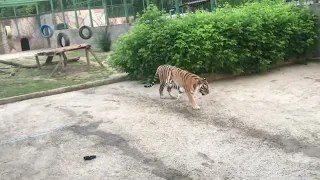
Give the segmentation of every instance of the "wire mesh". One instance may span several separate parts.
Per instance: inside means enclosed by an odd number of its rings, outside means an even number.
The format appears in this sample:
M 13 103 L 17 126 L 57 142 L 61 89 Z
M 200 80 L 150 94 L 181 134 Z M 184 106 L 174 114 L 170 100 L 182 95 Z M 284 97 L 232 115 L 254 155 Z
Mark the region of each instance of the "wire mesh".
M 74 9 L 81 10 L 90 8 L 93 9 L 103 9 L 103 1 L 106 1 L 107 7 L 108 17 L 125 17 L 125 8 L 123 0 L 61 0 L 63 1 L 57 0 L 52 0 L 52 8 L 51 10 L 51 6 L 50 1 L 44 1 L 38 2 L 39 14 L 48 14 L 52 13 L 53 8 L 53 13 L 58 13 L 64 11 L 73 11 Z M 36 5 L 34 4 L 32 5 L 28 5 L 15 7 L 16 11 L 16 15 L 14 12 L 14 7 L 8 8 L 0 8 L 0 18 L 5 19 L 10 19 L 15 17 L 18 18 L 28 16 L 33 16 L 37 15 L 36 9 Z M 134 6 L 133 0 L 127 0 L 127 7 L 129 16 L 134 16 L 136 13 Z M 134 4 L 139 4 L 138 0 L 137 3 Z M 141 5 L 143 3 L 140 1 Z
M 36 5 L 38 3 L 38 11 L 41 15 L 44 14 L 57 13 L 65 11 L 82 10 L 90 8 L 91 9 L 104 9 L 103 2 L 105 2 L 107 7 L 106 6 L 107 13 L 109 18 L 120 17 L 125 17 L 125 9 L 124 0 L 13 0 L 11 1 L 0 0 L 0 19 L 9 19 L 32 16 L 37 16 Z M 127 8 L 128 12 L 128 16 L 134 16 L 138 13 L 142 13 L 144 8 L 146 8 L 148 4 L 152 3 L 156 5 L 159 9 L 169 13 L 171 9 L 175 8 L 175 4 L 176 0 L 126 0 Z M 232 6 L 240 5 L 251 0 L 211 0 L 214 1 L 214 6 L 218 8 L 223 7 L 226 2 Z M 296 5 L 305 5 L 309 4 L 318 3 L 318 0 L 285 0 L 288 2 L 295 2 Z M 195 9 L 199 9 L 210 10 L 210 0 L 207 0 L 207 2 L 197 6 Z M 177 0 L 179 6 L 183 4 L 189 2 L 193 2 L 197 0 Z M 2 7 L 3 3 L 10 5 L 10 1 L 13 5 L 17 4 L 18 6 Z M 181 13 L 186 12 L 187 7 L 184 6 L 179 8 Z M 21 4 L 28 4 L 29 1 L 29 5 L 18 5 Z M 50 2 L 52 2 L 52 7 L 50 3 Z

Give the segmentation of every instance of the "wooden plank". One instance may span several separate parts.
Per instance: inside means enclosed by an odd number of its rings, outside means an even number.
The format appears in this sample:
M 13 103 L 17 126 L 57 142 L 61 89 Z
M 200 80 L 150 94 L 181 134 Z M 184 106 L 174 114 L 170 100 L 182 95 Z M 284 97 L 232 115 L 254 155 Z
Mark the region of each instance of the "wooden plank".
M 48 64 L 52 63 L 53 57 L 54 56 L 48 56 L 45 63 Z
M 64 47 L 58 48 L 55 50 L 55 53 L 60 53 L 70 51 L 81 49 L 92 47 L 90 45 L 86 44 L 83 45 L 77 45 Z
M 61 54 L 59 54 L 60 63 L 62 67 L 63 72 L 66 72 L 65 67 L 64 59 L 63 59 Z
M 101 67 L 105 67 L 102 63 L 98 58 L 94 52 L 93 52 L 91 48 L 87 50 L 91 52 L 90 53 L 94 56 L 95 60 L 99 63 Z
M 78 44 L 80 45 L 75 45 L 64 47 L 57 48 L 43 51 L 38 53 L 36 53 L 36 55 L 41 56 L 47 56 L 54 55 L 65 52 L 70 51 L 82 49 L 89 48 L 91 48 L 91 45 L 89 44 Z
M 60 60 L 50 75 L 51 78 L 55 72 L 56 72 L 60 65 L 61 61 Z
M 41 68 L 40 62 L 38 56 L 35 56 L 37 67 L 40 71 Z
M 86 58 L 88 66 L 90 66 L 90 62 L 88 49 L 85 49 Z
M 40 52 L 35 55 L 39 56 L 51 56 L 55 55 L 55 52 L 51 51 L 52 52 Z

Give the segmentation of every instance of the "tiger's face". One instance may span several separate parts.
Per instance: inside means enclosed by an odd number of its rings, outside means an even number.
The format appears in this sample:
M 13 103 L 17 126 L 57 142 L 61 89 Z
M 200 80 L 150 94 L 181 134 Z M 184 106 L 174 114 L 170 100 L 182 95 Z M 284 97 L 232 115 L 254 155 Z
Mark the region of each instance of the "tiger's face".
M 204 96 L 208 94 L 209 94 L 209 88 L 208 83 L 206 78 L 204 78 L 199 82 L 200 84 L 199 92 Z

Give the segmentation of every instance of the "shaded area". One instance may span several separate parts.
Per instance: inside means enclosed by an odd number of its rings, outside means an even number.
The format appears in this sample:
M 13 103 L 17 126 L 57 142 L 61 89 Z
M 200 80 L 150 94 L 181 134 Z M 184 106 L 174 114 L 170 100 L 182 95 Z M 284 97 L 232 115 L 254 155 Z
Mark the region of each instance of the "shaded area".
M 30 50 L 30 47 L 28 38 L 22 38 L 21 41 L 21 47 L 22 51 L 26 51 Z

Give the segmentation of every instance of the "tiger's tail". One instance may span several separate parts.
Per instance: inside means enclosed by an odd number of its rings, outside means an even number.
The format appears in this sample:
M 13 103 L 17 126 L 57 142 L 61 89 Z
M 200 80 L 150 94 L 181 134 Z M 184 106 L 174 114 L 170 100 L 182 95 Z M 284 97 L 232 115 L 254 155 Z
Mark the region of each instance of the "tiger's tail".
M 147 85 L 144 85 L 145 88 L 149 88 L 152 87 L 159 78 L 158 69 L 160 68 L 158 68 L 155 74 L 153 81 L 152 80 L 151 84 Z

